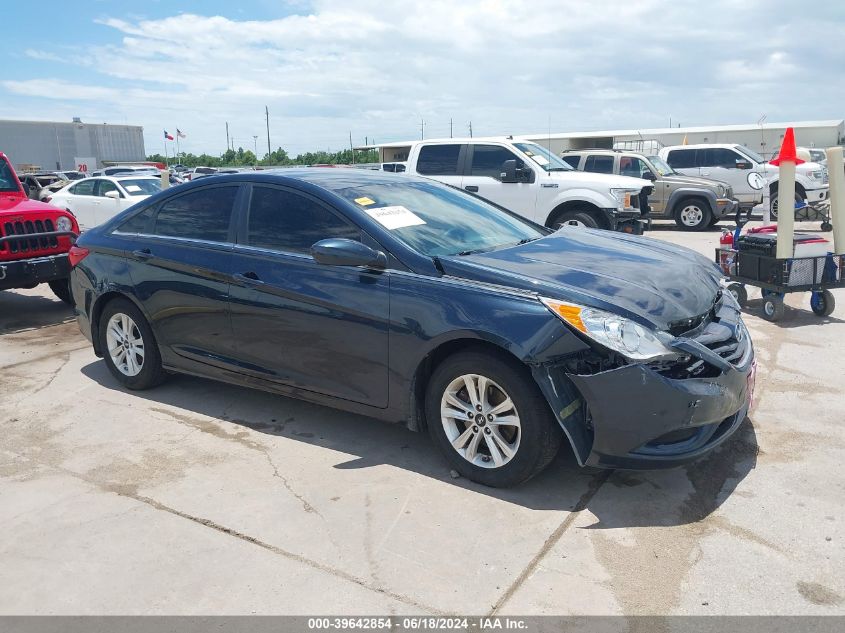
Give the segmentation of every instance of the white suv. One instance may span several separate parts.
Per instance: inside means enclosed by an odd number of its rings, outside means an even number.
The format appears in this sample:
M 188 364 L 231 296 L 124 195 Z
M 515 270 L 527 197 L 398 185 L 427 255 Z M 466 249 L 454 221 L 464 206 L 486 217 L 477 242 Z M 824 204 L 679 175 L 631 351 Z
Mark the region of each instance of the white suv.
M 764 187 L 768 186 L 770 190 L 772 214 L 777 216 L 777 184 L 779 177 L 779 169 L 748 148 L 738 144 L 698 144 L 663 147 L 658 155 L 676 171 L 687 175 L 704 177 L 729 183 L 742 208 L 749 209 L 762 204 Z M 807 162 L 796 167 L 796 200 L 806 200 L 811 203 L 827 200 L 829 193 L 827 169 L 817 163 Z

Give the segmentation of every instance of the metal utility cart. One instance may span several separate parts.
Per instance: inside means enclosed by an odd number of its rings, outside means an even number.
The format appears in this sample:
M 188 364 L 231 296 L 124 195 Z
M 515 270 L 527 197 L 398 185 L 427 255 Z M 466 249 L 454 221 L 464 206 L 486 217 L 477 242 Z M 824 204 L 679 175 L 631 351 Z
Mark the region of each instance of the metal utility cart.
M 843 272 L 845 256 L 829 254 L 816 256 L 779 259 L 774 256 L 730 248 L 716 248 L 716 261 L 730 280 L 727 289 L 743 308 L 747 302 L 746 285 L 761 288 L 763 299 L 763 317 L 770 321 L 778 321 L 784 314 L 784 297 L 787 293 L 802 292 L 811 292 L 810 307 L 815 314 L 823 317 L 832 314 L 836 303 L 830 289 L 845 287 L 845 276 Z

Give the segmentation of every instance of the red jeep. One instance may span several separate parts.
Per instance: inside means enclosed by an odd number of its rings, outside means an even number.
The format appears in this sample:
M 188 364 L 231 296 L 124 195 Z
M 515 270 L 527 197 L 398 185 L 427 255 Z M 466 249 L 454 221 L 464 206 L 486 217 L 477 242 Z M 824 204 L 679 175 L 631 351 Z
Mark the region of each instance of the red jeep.
M 68 279 L 71 265 L 67 254 L 79 232 L 77 221 L 71 213 L 42 202 L 29 199 L 8 158 L 0 151 L 0 290 L 15 288 L 32 288 L 41 283 L 48 283 L 56 296 L 66 303 L 73 304 Z

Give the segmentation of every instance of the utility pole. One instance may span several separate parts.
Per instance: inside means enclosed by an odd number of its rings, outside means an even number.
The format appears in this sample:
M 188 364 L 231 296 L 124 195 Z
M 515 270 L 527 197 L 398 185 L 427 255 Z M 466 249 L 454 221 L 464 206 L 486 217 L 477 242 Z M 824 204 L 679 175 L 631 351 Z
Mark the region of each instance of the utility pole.
M 470 120 L 469 125 L 469 133 L 471 139 L 473 136 L 472 123 Z
M 425 122 L 422 118 L 421 120 L 420 126 L 421 134 L 421 140 L 424 140 L 424 132 Z
M 229 150 L 230 143 L 229 136 L 229 129 L 228 122 L 226 122 L 226 141 L 227 153 Z
M 266 129 L 267 133 L 267 137 L 268 157 L 272 153 L 271 146 L 270 138 L 269 119 L 269 111 L 268 106 L 265 105 Z
M 257 135 L 253 135 L 254 140 L 254 144 L 256 160 L 258 160 L 257 153 L 257 140 L 258 136 Z
M 354 148 L 353 149 L 352 134 L 350 130 L 349 134 L 349 138 L 351 157 L 352 165 L 356 164 L 355 163 Z
M 453 122 L 451 117 L 450 119 L 450 138 L 454 137 L 453 136 Z

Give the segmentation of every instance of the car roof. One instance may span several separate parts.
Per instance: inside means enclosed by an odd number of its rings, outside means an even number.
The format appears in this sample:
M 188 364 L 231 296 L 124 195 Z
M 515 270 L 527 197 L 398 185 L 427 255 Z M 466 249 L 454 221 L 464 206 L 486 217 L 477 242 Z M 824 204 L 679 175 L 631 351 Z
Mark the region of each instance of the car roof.
M 711 148 L 734 148 L 742 145 L 737 143 L 702 143 L 698 144 L 676 145 L 661 147 L 661 151 L 680 149 L 688 149 Z

